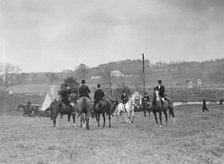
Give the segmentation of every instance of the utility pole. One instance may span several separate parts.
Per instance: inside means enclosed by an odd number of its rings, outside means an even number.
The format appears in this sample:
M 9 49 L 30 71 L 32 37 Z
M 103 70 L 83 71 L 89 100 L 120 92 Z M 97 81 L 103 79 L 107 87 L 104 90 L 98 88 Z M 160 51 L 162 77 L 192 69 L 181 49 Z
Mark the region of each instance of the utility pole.
M 144 52 L 142 55 L 143 69 L 143 73 L 142 71 L 143 75 L 143 96 L 145 92 L 145 65 L 144 56 Z
M 6 53 L 5 46 L 5 40 L 3 40 L 2 53 L 3 51 L 3 77 L 2 88 L 4 91 L 5 87 L 6 73 L 6 67 L 5 54 Z

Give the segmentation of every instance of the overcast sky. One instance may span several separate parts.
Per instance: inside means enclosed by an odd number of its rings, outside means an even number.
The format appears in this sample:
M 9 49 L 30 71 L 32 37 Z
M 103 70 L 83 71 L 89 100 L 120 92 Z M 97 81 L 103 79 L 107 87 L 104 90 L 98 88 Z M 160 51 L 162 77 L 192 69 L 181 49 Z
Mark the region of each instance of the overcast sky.
M 224 0 L 0 0 L 1 9 L 0 14 L 0 30 L 1 56 L 0 61 L 4 59 L 3 55 L 5 54 L 5 61 L 20 66 L 23 72 L 59 72 L 65 69 L 73 69 L 78 65 L 83 63 L 90 67 L 109 62 L 128 59 L 141 59 L 141 54 L 144 53 L 146 58 L 152 62 L 161 61 L 190 61 L 194 60 L 201 61 L 224 57 Z

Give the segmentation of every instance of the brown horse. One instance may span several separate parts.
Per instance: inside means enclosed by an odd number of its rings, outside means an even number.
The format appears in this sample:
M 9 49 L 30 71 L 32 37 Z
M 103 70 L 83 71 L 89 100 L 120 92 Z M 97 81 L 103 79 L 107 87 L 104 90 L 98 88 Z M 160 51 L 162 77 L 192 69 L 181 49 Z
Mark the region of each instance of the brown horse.
M 111 113 L 112 113 L 111 111 L 113 106 L 112 105 L 110 101 L 106 99 L 103 99 L 98 102 L 100 103 L 97 103 L 93 109 L 94 109 L 94 111 L 98 127 L 100 126 L 100 114 L 102 114 L 103 118 L 103 127 L 105 127 L 106 115 L 108 116 L 109 123 L 109 127 L 111 127 Z
M 146 101 L 143 99 L 141 104 L 140 107 L 143 111 L 144 115 L 145 118 L 146 116 L 147 111 L 149 113 L 149 117 L 150 117 L 151 107 L 151 103 Z
M 78 105 L 79 115 L 77 116 L 81 116 L 81 122 L 80 126 L 82 127 L 82 123 L 85 123 L 86 125 L 87 130 L 89 130 L 89 118 L 91 114 L 92 106 L 91 100 L 87 97 L 83 96 L 85 97 L 80 97 L 78 101 Z M 86 128 L 84 127 L 83 127 L 84 129 Z
M 166 123 L 168 122 L 167 115 L 167 111 L 169 108 L 169 115 L 172 115 L 173 116 L 173 120 L 175 123 L 175 116 L 173 108 L 173 103 L 170 98 L 166 97 L 165 100 L 163 100 L 160 98 L 158 94 L 158 91 L 154 91 L 154 94 L 152 102 L 152 111 L 155 117 L 156 123 L 158 126 L 157 114 L 155 113 L 159 113 L 160 125 L 161 128 L 162 124 L 162 111 L 164 114 L 166 119 Z M 162 106 L 162 101 L 163 101 L 163 105 Z
M 50 108 L 49 106 L 51 113 L 51 120 L 53 120 L 53 124 L 55 128 L 56 126 L 56 119 L 59 113 L 62 114 L 60 115 L 67 114 L 68 116 L 68 121 L 67 126 L 69 126 L 70 120 L 71 115 L 73 118 L 73 124 L 75 127 L 75 118 L 77 111 L 77 104 L 75 103 L 72 104 L 74 105 L 68 105 L 63 103 L 63 102 L 59 100 L 55 100 L 50 104 Z

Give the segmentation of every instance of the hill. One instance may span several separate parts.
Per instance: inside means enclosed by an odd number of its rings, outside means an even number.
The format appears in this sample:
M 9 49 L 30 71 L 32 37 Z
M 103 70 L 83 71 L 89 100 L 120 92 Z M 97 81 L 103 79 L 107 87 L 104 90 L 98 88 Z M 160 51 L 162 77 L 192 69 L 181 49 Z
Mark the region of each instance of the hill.
M 14 90 L 16 89 L 16 92 L 25 92 L 33 90 L 36 92 L 36 90 L 47 91 L 49 92 L 49 85 L 58 85 L 62 83 L 65 78 L 70 77 L 74 77 L 80 80 L 84 77 L 89 85 L 95 87 L 97 83 L 101 83 L 104 88 L 111 88 L 127 86 L 135 90 L 142 91 L 143 82 L 142 73 L 142 60 L 128 60 L 113 62 L 102 64 L 97 67 L 90 68 L 86 66 L 86 67 L 82 75 L 86 76 L 80 76 L 80 71 L 78 66 L 76 70 L 67 70 L 62 72 L 56 73 L 47 72 L 27 73 L 21 73 L 16 75 L 12 80 L 10 84 L 10 88 Z M 183 62 L 174 62 L 166 63 L 162 62 L 152 63 L 147 59 L 145 61 L 145 84 L 147 89 L 149 89 L 156 85 L 158 79 L 161 79 L 167 87 L 186 88 L 188 84 L 186 82 L 192 81 L 194 87 L 197 87 L 197 83 L 200 78 L 201 82 L 201 88 L 223 88 L 224 74 L 223 72 L 224 68 L 224 59 L 218 59 L 209 61 L 197 62 L 194 61 L 190 62 L 181 61 Z M 122 74 L 122 76 L 114 76 L 109 78 L 110 72 L 116 70 Z M 29 87 L 22 87 L 27 86 Z M 34 87 L 39 86 L 36 88 Z

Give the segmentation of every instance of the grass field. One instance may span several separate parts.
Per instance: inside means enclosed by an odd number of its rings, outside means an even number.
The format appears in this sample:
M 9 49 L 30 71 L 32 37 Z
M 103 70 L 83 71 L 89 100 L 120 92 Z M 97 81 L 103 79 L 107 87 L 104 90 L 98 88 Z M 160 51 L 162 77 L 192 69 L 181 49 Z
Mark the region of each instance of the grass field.
M 57 127 L 55 130 L 52 123 L 49 118 L 29 117 L 24 117 L 18 114 L 13 115 L 5 114 L 0 116 L 0 163 L 27 163 L 46 164 L 61 163 L 65 164 L 76 163 L 106 164 L 123 163 L 146 163 L 185 164 L 183 163 L 208 164 L 212 163 L 219 164 L 224 163 L 224 107 L 216 105 L 208 106 L 210 112 L 202 113 L 201 106 L 195 105 L 189 106 L 180 106 L 175 108 L 176 120 L 174 124 L 170 118 L 168 124 L 161 127 L 155 126 L 155 121 L 153 115 L 150 117 L 143 117 L 143 113 L 136 113 L 134 124 L 128 124 L 123 122 L 117 123 L 115 118 L 112 118 L 112 127 L 108 129 L 108 122 L 105 128 L 96 126 L 96 120 L 91 118 L 90 123 L 90 130 L 84 130 L 79 127 L 75 128 L 71 125 L 66 129 L 67 117 L 57 120 Z M 76 124 L 79 125 L 79 119 Z

